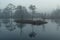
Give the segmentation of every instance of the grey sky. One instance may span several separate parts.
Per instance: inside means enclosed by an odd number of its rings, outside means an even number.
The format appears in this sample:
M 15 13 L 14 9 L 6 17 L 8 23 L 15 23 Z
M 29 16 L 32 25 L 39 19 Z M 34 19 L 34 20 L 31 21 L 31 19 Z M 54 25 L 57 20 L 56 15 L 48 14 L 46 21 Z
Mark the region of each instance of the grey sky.
M 57 8 L 57 6 L 60 6 L 60 0 L 0 0 L 0 8 L 4 8 L 6 6 L 10 3 L 13 3 L 15 5 L 20 5 L 28 7 L 28 6 L 32 4 L 36 5 L 38 11 L 43 12 L 48 12 L 52 10 L 53 9 Z

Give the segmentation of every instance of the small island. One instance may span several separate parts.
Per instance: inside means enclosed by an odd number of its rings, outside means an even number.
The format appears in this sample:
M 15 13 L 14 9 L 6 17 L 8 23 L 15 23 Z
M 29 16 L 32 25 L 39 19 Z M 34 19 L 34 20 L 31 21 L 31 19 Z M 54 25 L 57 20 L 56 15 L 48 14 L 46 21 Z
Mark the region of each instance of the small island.
M 46 21 L 38 20 L 15 20 L 16 24 L 17 23 L 29 24 L 37 25 L 46 24 L 47 22 Z

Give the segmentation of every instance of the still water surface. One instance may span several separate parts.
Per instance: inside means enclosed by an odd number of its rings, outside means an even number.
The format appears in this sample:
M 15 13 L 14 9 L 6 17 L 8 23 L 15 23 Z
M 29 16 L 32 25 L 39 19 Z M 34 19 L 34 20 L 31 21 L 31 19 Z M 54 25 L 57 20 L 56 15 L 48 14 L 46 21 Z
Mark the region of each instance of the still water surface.
M 60 20 L 56 19 L 52 20 L 47 20 L 48 23 L 46 24 L 38 25 L 24 24 L 14 22 L 14 20 L 7 19 L 9 20 L 0 19 L 0 40 L 56 40 L 60 39 Z

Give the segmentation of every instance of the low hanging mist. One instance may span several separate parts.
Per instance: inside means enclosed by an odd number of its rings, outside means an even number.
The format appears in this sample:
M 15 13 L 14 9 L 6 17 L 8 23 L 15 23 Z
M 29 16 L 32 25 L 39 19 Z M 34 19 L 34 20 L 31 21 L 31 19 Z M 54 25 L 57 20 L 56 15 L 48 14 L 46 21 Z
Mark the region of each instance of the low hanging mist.
M 34 17 L 35 18 L 43 18 L 50 19 L 54 18 L 55 19 L 60 18 L 60 8 L 58 8 L 49 13 L 44 12 L 38 13 L 40 12 L 36 11 L 37 7 L 35 5 L 31 5 L 28 7 L 29 11 L 28 11 L 26 7 L 21 5 L 16 6 L 13 4 L 9 3 L 4 9 L 0 9 L 0 18 L 3 18 L 1 19 L 6 18 L 14 18 L 12 19 L 17 18 L 21 18 L 23 16 L 24 19 L 27 19 L 32 17 L 33 15 Z M 33 10 L 33 14 L 32 13 Z M 32 8 L 29 8 L 30 7 Z M 57 17 L 57 15 L 58 15 L 58 16 Z

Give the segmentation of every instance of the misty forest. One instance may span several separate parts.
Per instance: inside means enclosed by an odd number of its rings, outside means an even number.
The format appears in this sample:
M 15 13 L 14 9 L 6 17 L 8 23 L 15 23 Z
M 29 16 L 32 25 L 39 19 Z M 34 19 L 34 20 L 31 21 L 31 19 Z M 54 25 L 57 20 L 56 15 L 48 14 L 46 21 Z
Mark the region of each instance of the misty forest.
M 32 15 L 35 19 L 36 18 L 49 19 L 60 19 L 60 9 L 58 8 L 57 8 L 54 10 L 49 14 L 45 12 L 46 13 L 41 12 L 43 13 L 40 13 L 34 10 L 36 10 L 37 9 L 35 5 L 30 5 L 28 8 L 28 9 L 25 7 L 21 5 L 16 6 L 10 3 L 10 4 L 7 5 L 4 9 L 0 9 L 0 19 L 11 19 L 9 18 L 15 19 L 19 19 L 23 17 L 23 19 L 28 19 L 32 18 Z M 32 12 L 33 10 L 33 14 Z
M 11 3 L 10 2 L 7 6 L 2 9 L 0 7 L 0 40 L 2 39 L 3 40 L 59 40 L 60 38 L 60 9 L 58 6 L 57 8 L 52 10 L 52 11 L 48 13 L 49 12 L 38 12 L 37 9 L 39 8 L 35 7 L 37 6 L 32 4 L 27 7 L 21 5 L 17 5 L 17 6 Z M 40 11 L 40 10 L 39 9 L 39 11 Z

